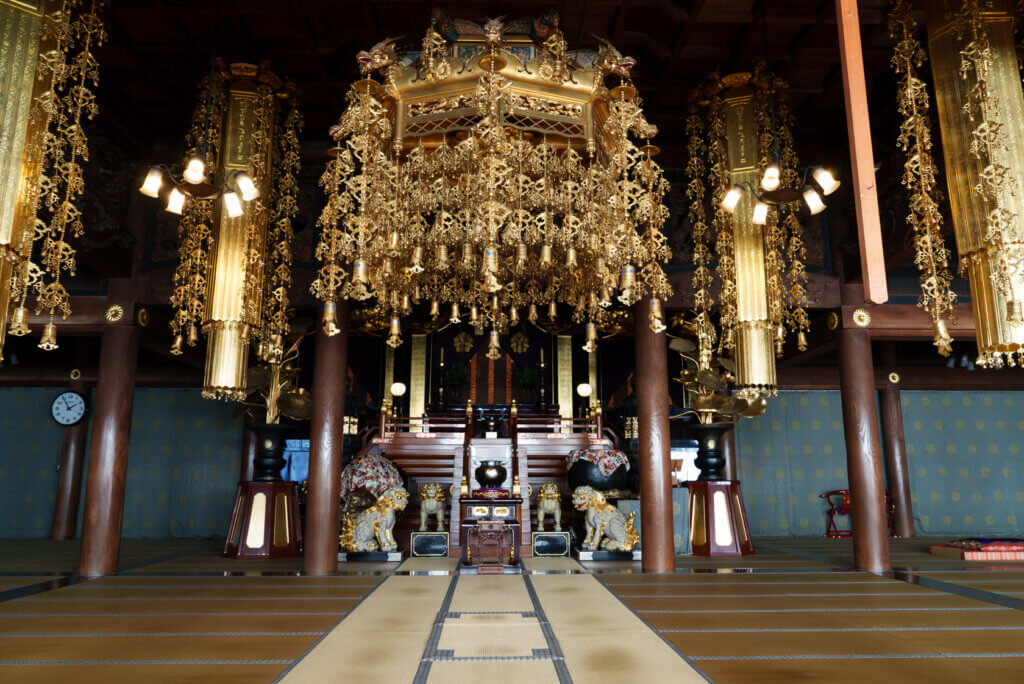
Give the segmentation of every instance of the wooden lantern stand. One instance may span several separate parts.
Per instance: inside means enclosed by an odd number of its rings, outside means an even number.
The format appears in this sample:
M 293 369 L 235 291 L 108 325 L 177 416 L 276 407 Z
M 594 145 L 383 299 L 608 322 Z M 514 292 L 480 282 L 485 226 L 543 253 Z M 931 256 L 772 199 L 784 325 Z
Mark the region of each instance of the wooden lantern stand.
M 743 556 L 755 553 L 751 539 L 739 481 L 725 480 L 722 472 L 725 462 L 721 448 L 722 441 L 727 432 L 735 426 L 731 423 L 710 423 L 687 426 L 697 437 L 698 455 L 695 463 L 701 471 L 698 480 L 685 483 L 689 490 L 689 505 L 690 537 L 692 553 L 699 556 Z

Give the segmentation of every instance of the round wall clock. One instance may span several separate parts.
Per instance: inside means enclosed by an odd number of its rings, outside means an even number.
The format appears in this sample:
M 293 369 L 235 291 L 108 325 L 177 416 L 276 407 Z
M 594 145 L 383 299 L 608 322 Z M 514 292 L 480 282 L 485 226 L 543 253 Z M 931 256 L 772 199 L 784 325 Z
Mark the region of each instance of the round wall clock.
M 86 412 L 86 399 L 82 394 L 72 391 L 67 391 L 55 398 L 51 406 L 51 414 L 54 420 L 59 424 L 66 427 L 74 425 L 80 422 L 84 419 Z

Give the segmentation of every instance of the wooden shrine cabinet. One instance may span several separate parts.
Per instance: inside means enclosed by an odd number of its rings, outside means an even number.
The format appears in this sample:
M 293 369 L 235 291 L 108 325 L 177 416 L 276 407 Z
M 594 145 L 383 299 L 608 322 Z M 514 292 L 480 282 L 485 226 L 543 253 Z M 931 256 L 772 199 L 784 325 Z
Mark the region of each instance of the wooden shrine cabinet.
M 522 508 L 522 498 L 482 499 L 465 498 L 460 501 L 461 516 L 460 542 L 462 564 L 477 566 L 479 572 L 502 572 L 504 566 L 518 564 L 520 556 Z

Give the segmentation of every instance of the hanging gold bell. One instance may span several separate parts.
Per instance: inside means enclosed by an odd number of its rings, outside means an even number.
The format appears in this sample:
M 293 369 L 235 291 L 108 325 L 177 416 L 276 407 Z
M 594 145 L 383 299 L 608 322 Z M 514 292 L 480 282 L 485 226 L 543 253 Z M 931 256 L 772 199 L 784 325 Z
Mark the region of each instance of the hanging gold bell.
M 362 259 L 356 259 L 354 263 L 353 272 L 353 281 L 362 284 L 369 284 L 369 278 L 368 265 L 366 261 Z
M 199 340 L 198 330 L 195 324 L 191 324 L 189 328 L 187 342 L 188 346 L 193 347 L 197 345 Z
M 552 247 L 549 245 L 544 245 L 541 247 L 540 258 L 540 266 L 550 266 L 552 262 Z
M 952 340 L 947 328 L 945 320 L 940 318 L 933 321 L 933 333 L 934 343 L 941 356 L 949 356 L 952 352 Z
M 333 336 L 339 333 L 340 329 L 337 325 L 337 320 L 336 303 L 332 300 L 325 303 L 322 321 L 324 333 L 329 336 Z
M 588 353 L 592 353 L 597 350 L 598 336 L 596 325 L 592 322 L 588 322 L 586 326 L 586 341 L 582 348 Z
M 435 299 L 431 301 L 430 314 L 431 318 L 436 319 L 440 315 L 439 306 L 439 301 Z
M 393 318 L 390 325 L 389 336 L 385 343 L 392 348 L 397 348 L 402 344 L 400 323 L 398 318 Z
M 556 301 L 552 300 L 548 306 L 548 310 L 547 314 L 549 319 L 553 321 L 557 319 L 558 310 Z
M 382 271 L 383 269 L 384 274 L 389 275 L 393 274 L 393 261 L 389 256 L 383 259 Z
M 468 243 L 464 243 L 463 248 L 462 265 L 467 268 L 472 268 L 474 259 L 472 244 Z
M 470 316 L 469 323 L 472 325 L 476 325 L 479 321 L 479 313 L 477 305 L 473 304 L 470 309 Z
M 411 298 L 409 294 L 402 295 L 401 306 L 401 311 L 406 315 L 411 312 L 412 308 Z
M 604 258 L 597 258 L 596 263 L 595 271 L 599 279 L 603 279 L 606 273 L 606 264 Z
M 590 291 L 588 301 L 588 308 L 593 309 L 597 308 L 599 304 L 598 297 L 594 291 Z
M 808 346 L 806 332 L 802 330 L 797 332 L 797 347 L 799 351 L 806 351 Z M 941 318 L 938 322 L 942 323 Z
M 497 272 L 498 268 L 499 255 L 498 248 L 493 245 L 485 247 L 484 253 L 483 268 L 485 272 L 492 273 Z
M 391 251 L 397 250 L 399 242 L 399 231 L 393 231 L 390 236 L 388 246 Z
M 612 291 L 607 287 L 602 287 L 600 297 L 598 304 L 604 308 L 608 308 L 612 306 Z
M 437 246 L 437 257 L 438 265 L 442 268 L 446 268 L 449 266 L 448 259 L 448 249 L 447 245 L 442 245 Z
M 532 303 L 528 306 L 528 321 L 532 323 L 536 323 L 539 318 L 538 309 L 536 304 Z
M 415 246 L 413 250 L 409 271 L 413 273 L 421 273 L 425 270 L 422 264 L 424 252 L 424 248 L 421 246 Z
M 458 303 L 453 302 L 451 309 L 451 314 L 449 319 L 451 323 L 456 324 L 461 322 L 460 312 Z
M 622 267 L 620 274 L 620 289 L 623 290 L 631 289 L 635 283 L 635 270 L 633 266 L 629 264 L 627 264 Z
M 517 250 L 517 267 L 521 269 L 525 267 L 527 263 L 528 257 L 528 252 L 527 247 L 525 243 L 519 243 Z
M 519 318 L 518 307 L 512 306 L 509 310 L 509 326 L 516 326 L 519 322 Z
M 566 267 L 572 269 L 577 268 L 578 264 L 576 251 L 574 247 L 569 247 L 567 251 L 566 262 Z
M 58 346 L 56 339 L 56 325 L 52 322 L 45 325 L 42 334 L 40 341 L 37 346 L 41 349 L 48 351 L 56 350 Z
M 8 330 L 8 334 L 15 336 L 23 336 L 32 332 L 27 324 L 28 311 L 25 306 L 18 306 L 12 313 L 10 328 Z
M 170 353 L 175 356 L 183 354 L 183 349 L 184 339 L 181 334 L 177 334 L 174 338 L 173 342 L 170 349 Z
M 497 295 L 493 295 L 491 300 L 491 304 L 490 311 L 492 317 L 496 318 L 500 315 L 500 311 L 499 300 Z
M 656 299 L 651 299 L 650 306 L 649 322 L 652 331 L 657 334 L 665 331 L 666 329 L 663 318 L 663 314 L 660 300 Z
M 488 349 L 485 355 L 489 360 L 496 360 L 502 357 L 502 353 L 499 341 L 499 334 L 498 330 L 492 328 L 490 332 L 490 336 Z

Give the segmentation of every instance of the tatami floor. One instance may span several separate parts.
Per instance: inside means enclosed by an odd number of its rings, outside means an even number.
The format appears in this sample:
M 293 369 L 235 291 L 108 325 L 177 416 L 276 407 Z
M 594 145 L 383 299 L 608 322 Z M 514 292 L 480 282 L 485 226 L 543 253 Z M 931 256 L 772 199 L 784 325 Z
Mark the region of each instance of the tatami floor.
M 0 682 L 137 682 L 188 681 L 233 682 L 644 682 L 886 681 L 977 682 L 1024 681 L 1024 563 L 968 563 L 930 556 L 925 549 L 934 539 L 895 540 L 893 547 L 894 571 L 877 575 L 851 570 L 852 547 L 847 540 L 767 539 L 757 541 L 758 555 L 740 559 L 679 558 L 675 575 L 642 575 L 638 563 L 580 565 L 563 559 L 526 559 L 522 574 L 499 576 L 459 575 L 454 559 L 415 559 L 401 564 L 346 564 L 333 577 L 302 577 L 301 561 L 237 562 L 221 559 L 214 542 L 126 540 L 122 549 L 120 575 L 87 581 L 74 576 L 77 542 L 0 541 Z

